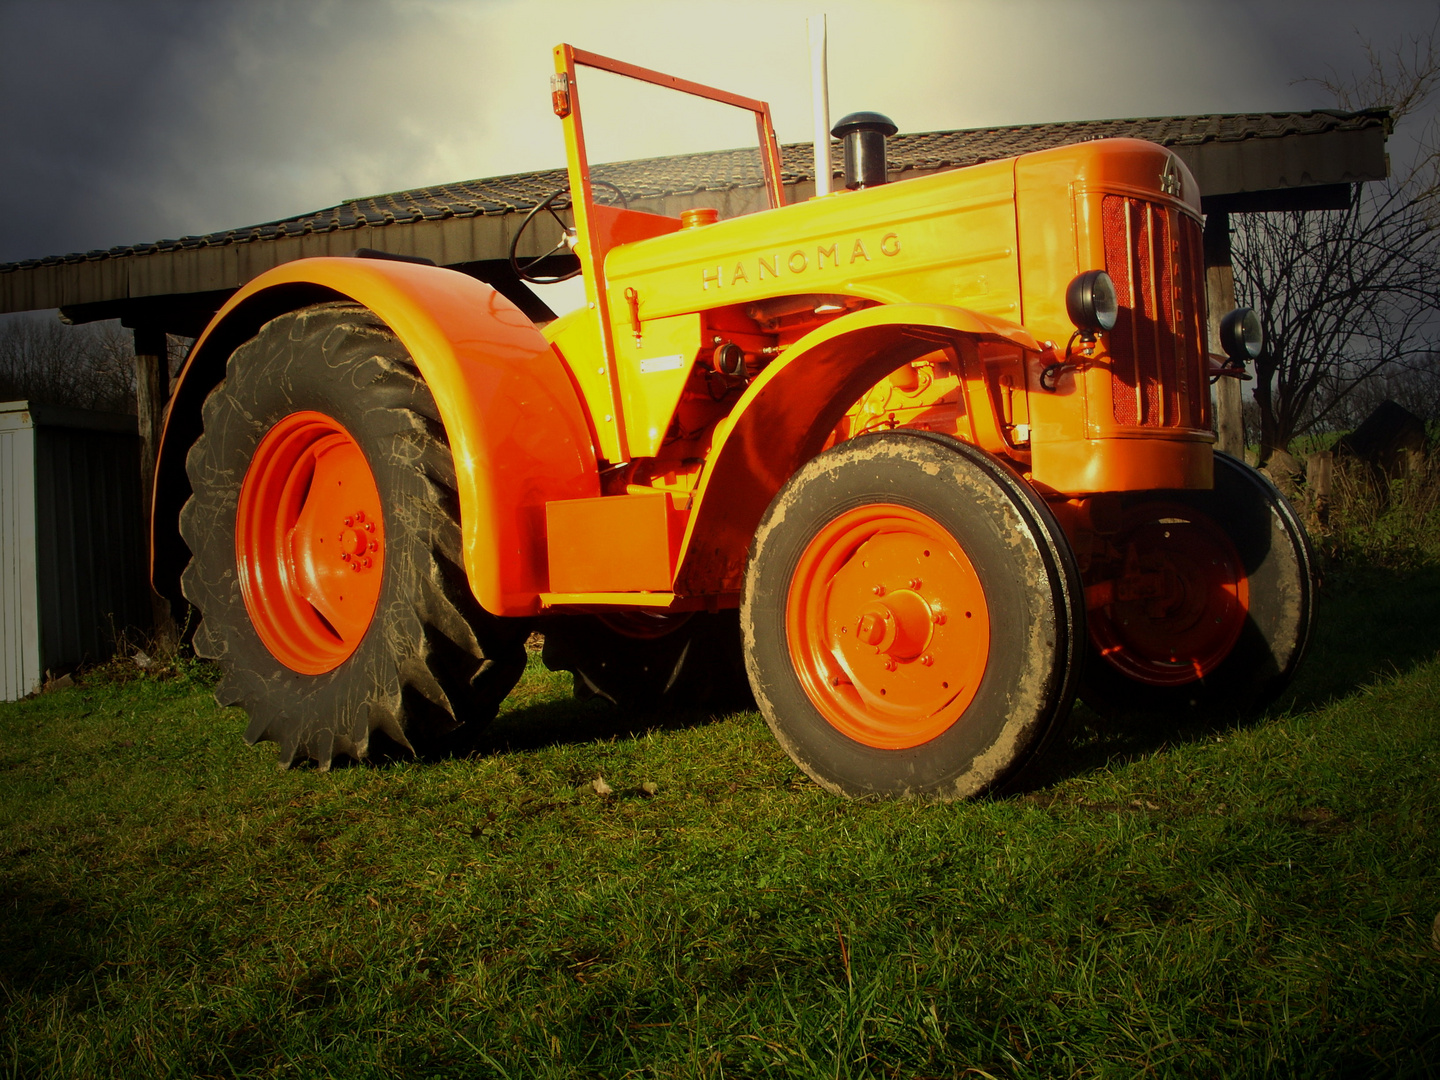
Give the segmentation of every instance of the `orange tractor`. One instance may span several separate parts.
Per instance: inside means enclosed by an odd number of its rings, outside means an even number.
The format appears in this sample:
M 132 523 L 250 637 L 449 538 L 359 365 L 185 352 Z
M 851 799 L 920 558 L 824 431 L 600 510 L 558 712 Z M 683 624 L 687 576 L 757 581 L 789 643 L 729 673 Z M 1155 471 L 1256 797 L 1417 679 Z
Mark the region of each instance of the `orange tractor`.
M 550 258 L 511 258 L 520 276 L 541 281 L 564 259 L 584 278 L 586 304 L 540 329 L 495 289 L 457 271 L 390 258 L 296 260 L 255 278 L 225 305 L 191 351 L 177 387 L 156 472 L 156 586 L 178 585 L 201 615 L 193 646 L 224 669 L 217 697 L 249 711 L 248 739 L 278 741 L 282 762 L 366 756 L 376 732 L 418 754 L 463 750 L 522 674 L 527 634 L 544 630 L 546 664 L 573 672 L 576 689 L 630 706 L 717 702 L 751 693 L 783 748 L 822 786 L 849 796 L 966 797 L 1004 785 L 1041 751 L 1079 694 L 1098 710 L 1249 709 L 1274 697 L 1293 675 L 1311 633 L 1314 584 L 1305 534 L 1290 506 L 1258 473 L 1213 451 L 1209 386 L 1259 352 L 1258 322 L 1243 310 L 1224 319 L 1225 358 L 1209 354 L 1198 190 L 1185 166 L 1161 146 L 1127 139 L 1092 142 L 886 184 L 883 116 L 854 113 L 835 129 L 846 140 L 847 189 L 787 206 L 767 104 L 559 45 L 552 88 L 568 151 L 569 187 L 537 206 L 526 224 L 564 230 Z M 595 69 L 753 113 L 768 209 L 726 219 L 701 206 L 672 217 L 629 208 L 621 191 L 591 173 L 580 94 Z

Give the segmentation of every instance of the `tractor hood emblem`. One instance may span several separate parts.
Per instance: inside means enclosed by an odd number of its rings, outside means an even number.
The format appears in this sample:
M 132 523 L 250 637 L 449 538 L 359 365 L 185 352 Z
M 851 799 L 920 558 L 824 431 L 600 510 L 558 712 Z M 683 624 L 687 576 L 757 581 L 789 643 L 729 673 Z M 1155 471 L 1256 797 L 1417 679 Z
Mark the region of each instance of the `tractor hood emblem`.
M 1165 165 L 1159 177 L 1159 186 L 1162 193 L 1178 198 L 1183 197 L 1183 180 L 1178 165 L 1177 159 L 1172 155 L 1167 157 Z

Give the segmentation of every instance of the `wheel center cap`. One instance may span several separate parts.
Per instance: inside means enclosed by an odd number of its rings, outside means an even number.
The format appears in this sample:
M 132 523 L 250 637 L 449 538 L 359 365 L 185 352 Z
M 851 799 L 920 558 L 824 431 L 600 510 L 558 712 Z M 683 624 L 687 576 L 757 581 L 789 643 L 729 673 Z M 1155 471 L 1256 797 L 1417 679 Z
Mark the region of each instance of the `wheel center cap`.
M 919 655 L 928 643 L 932 624 L 931 608 L 918 593 L 907 588 L 886 594 L 886 601 L 872 603 L 862 611 L 856 627 L 857 639 L 876 648 L 877 652 L 901 659 L 909 659 Z

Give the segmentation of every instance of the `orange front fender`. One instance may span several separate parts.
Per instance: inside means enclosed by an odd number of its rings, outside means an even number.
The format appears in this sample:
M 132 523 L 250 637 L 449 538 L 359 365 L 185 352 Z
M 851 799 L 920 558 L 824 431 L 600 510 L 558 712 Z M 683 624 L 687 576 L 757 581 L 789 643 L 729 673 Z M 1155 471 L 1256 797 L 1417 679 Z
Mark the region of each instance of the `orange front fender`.
M 461 273 L 435 267 L 379 259 L 315 258 L 286 263 L 252 280 L 221 309 L 191 351 L 176 386 L 162 442 L 152 512 L 152 575 L 161 594 L 178 598 L 178 576 L 188 554 L 178 536 L 178 513 L 189 492 L 183 458 L 200 431 L 200 407 L 206 394 L 222 380 L 228 356 L 268 320 L 311 303 L 351 299 L 380 316 L 407 348 L 434 396 L 454 455 L 466 570 L 477 600 L 497 615 L 526 615 L 538 611 L 538 594 L 547 588 L 544 504 L 551 500 L 599 495 L 595 456 L 579 401 L 560 360 L 528 318 L 493 288 Z
M 835 320 L 807 335 L 764 369 L 749 387 L 717 434 L 688 526 L 675 583 L 675 593 L 690 595 L 730 591 L 740 588 L 749 543 L 767 506 L 784 483 L 806 461 L 818 453 L 846 409 L 870 387 L 899 366 L 939 349 L 955 347 L 964 337 L 1005 341 L 1034 352 L 1041 346 L 1019 325 L 954 306 L 927 304 L 895 304 L 869 308 Z

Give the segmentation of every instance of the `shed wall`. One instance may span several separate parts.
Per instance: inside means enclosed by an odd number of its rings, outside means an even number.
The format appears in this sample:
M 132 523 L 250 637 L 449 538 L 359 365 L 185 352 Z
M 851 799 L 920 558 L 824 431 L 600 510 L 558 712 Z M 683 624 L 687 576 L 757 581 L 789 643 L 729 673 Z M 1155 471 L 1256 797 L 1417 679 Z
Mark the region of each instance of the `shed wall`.
M 46 668 L 58 670 L 105 659 L 113 654 L 116 632 L 126 627 L 146 625 L 150 621 L 139 470 L 140 443 L 137 434 L 48 425 L 41 414 L 35 441 L 37 567 L 41 654 Z
M 139 444 L 135 418 L 30 405 L 24 402 L 0 403 L 0 700 L 13 700 L 39 689 L 46 671 L 57 671 L 108 658 L 114 651 L 116 633 L 128 627 L 147 627 L 151 619 L 139 469 Z

